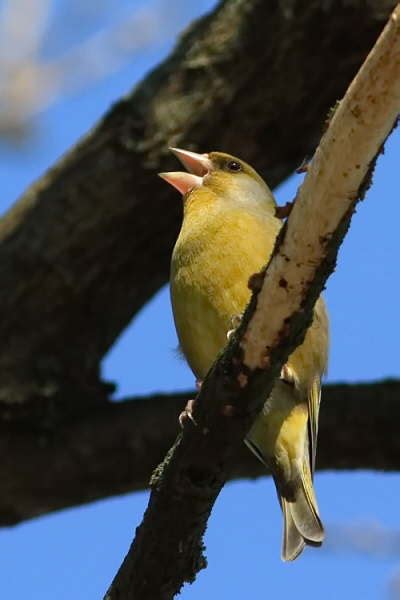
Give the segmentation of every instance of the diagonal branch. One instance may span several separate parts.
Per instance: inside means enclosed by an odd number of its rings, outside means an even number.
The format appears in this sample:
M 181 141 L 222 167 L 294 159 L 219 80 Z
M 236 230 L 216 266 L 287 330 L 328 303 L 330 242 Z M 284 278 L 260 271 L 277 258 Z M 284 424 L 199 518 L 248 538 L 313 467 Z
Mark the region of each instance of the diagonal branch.
M 263 401 L 269 394 L 282 366 L 296 346 L 304 339 L 305 330 L 311 321 L 313 307 L 335 265 L 339 247 L 348 228 L 356 203 L 364 194 L 369 183 L 374 163 L 400 112 L 400 3 L 336 111 L 314 157 L 286 226 L 279 238 L 267 270 L 259 277 L 260 287 L 255 290 L 241 325 L 222 356 L 215 363 L 202 386 L 194 413 L 198 426 L 186 428 L 153 476 L 150 500 L 142 523 L 137 530 L 135 539 L 106 596 L 107 600 L 119 598 L 164 599 L 172 598 L 186 581 L 193 581 L 198 571 L 207 565 L 203 554 L 203 536 L 212 507 L 226 480 L 232 460 Z
M 193 25 L 183 36 L 173 54 L 126 97 L 112 107 L 92 131 L 22 196 L 0 223 L 0 338 L 0 421 L 24 421 L 27 427 L 56 427 L 66 416 L 78 414 L 82 407 L 101 405 L 109 396 L 99 379 L 99 362 L 132 317 L 167 279 L 170 253 L 180 217 L 180 205 L 153 174 L 169 169 L 166 146 L 178 144 L 203 149 L 228 149 L 255 164 L 273 186 L 290 173 L 306 154 L 312 153 L 328 108 L 340 97 L 377 36 L 395 0 L 370 0 L 366 5 L 356 0 L 321 5 L 320 0 L 300 0 L 294 4 L 280 0 L 268 2 L 257 0 L 224 1 L 213 12 Z M 323 39 L 319 52 L 314 48 Z M 290 80 L 291 94 L 286 92 Z

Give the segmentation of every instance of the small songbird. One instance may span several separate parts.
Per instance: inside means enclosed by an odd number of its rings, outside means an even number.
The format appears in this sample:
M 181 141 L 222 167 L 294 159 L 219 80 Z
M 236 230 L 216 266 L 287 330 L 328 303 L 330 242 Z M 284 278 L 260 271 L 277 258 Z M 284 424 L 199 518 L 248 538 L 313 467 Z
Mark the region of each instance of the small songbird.
M 168 172 L 159 175 L 183 194 L 184 214 L 181 230 L 172 254 L 170 284 L 173 313 L 181 349 L 196 377 L 201 381 L 227 342 L 227 335 L 236 319 L 242 314 L 250 298 L 249 277 L 260 270 L 268 261 L 282 222 L 276 215 L 276 203 L 270 190 L 261 177 L 244 161 L 221 152 L 203 154 L 177 149 L 171 149 L 189 172 Z M 328 344 L 328 319 L 322 298 L 315 305 L 313 321 L 306 334 L 303 344 L 292 353 L 263 408 L 246 437 L 245 443 L 273 474 L 284 518 L 282 560 L 295 560 L 306 544 L 317 546 L 323 542 L 324 534 L 313 487 L 321 382 L 327 364 Z

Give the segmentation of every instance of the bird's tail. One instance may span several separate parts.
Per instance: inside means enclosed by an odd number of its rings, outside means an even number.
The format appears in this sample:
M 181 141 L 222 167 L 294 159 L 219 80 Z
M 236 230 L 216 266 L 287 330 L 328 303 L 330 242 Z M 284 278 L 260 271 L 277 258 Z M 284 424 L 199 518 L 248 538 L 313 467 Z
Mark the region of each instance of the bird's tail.
M 282 559 L 285 561 L 292 561 L 300 554 L 305 545 L 320 546 L 324 538 L 324 529 L 318 513 L 318 508 L 314 492 L 308 457 L 305 457 L 295 470 L 297 471 L 297 476 L 293 484 L 294 489 L 289 498 L 281 494 L 281 503 L 284 521 L 284 525 L 282 549 Z

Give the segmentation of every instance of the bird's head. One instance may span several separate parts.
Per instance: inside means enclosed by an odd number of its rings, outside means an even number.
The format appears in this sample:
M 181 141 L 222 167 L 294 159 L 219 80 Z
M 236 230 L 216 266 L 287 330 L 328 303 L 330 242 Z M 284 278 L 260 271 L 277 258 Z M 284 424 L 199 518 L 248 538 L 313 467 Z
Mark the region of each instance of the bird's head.
M 189 200 L 197 191 L 201 191 L 201 196 L 213 197 L 216 202 L 227 202 L 237 204 L 243 204 L 244 208 L 252 205 L 270 209 L 274 213 L 276 205 L 272 193 L 264 181 L 252 167 L 242 160 L 228 154 L 220 152 L 213 152 L 202 154 L 175 148 L 170 149 L 189 172 L 175 172 L 159 173 L 160 177 L 177 189 L 183 196 L 185 200 Z

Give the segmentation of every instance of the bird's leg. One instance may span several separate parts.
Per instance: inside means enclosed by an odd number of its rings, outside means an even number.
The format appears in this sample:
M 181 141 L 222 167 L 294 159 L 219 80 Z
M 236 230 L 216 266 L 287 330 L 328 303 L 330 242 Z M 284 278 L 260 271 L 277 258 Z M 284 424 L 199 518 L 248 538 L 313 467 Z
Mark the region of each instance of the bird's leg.
M 230 324 L 230 329 L 228 330 L 226 336 L 229 341 L 231 337 L 237 328 L 240 324 L 242 318 L 242 314 L 238 315 L 234 315 L 231 317 Z
M 195 399 L 189 399 L 183 411 L 180 413 L 179 418 L 179 423 L 182 429 L 185 427 L 189 420 L 195 425 L 197 425 L 197 424 L 193 416 L 193 410 L 195 402 Z
M 285 383 L 293 387 L 296 387 L 298 383 L 298 378 L 294 370 L 287 364 L 286 364 L 282 367 L 281 372 L 280 379 Z
M 179 418 L 179 424 L 183 430 L 189 419 L 194 425 L 198 426 L 193 416 L 193 410 L 195 405 L 196 399 L 189 399 L 186 405 L 184 410 L 180 413 Z M 202 384 L 201 380 L 197 379 L 195 384 L 198 391 L 200 391 Z

